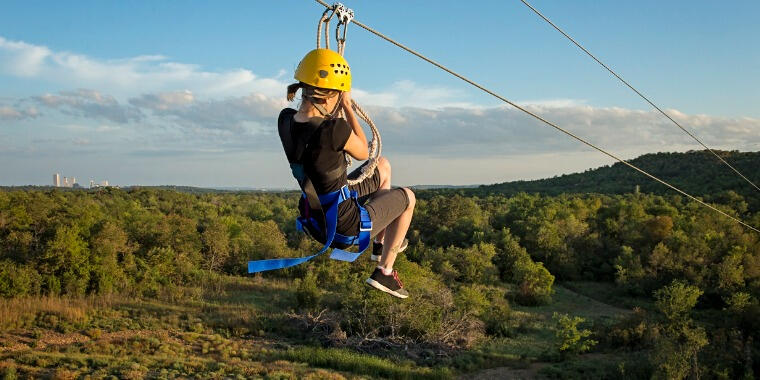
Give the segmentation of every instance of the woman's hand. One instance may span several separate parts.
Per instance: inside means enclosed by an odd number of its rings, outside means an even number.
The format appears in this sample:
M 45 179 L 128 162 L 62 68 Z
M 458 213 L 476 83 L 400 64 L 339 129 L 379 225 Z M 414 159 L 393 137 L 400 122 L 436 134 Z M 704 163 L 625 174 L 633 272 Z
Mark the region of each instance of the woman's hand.
M 352 157 L 358 160 L 366 160 L 368 157 L 367 139 L 362 128 L 353 112 L 350 92 L 343 92 L 341 100 L 341 104 L 344 109 L 346 120 L 352 129 L 352 132 L 343 149 L 350 154 Z
M 348 111 L 352 110 L 352 104 L 351 93 L 348 91 L 342 94 L 341 101 L 341 105 L 344 109 L 344 110 Z

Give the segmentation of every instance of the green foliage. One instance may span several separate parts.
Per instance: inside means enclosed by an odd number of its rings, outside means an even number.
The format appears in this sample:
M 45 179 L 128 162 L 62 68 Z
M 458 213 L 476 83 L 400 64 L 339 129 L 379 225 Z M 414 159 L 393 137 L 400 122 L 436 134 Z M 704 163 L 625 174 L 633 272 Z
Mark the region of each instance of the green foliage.
M 82 237 L 79 228 L 72 226 L 61 226 L 56 229 L 54 237 L 48 244 L 41 258 L 42 264 L 42 270 L 44 274 L 54 275 L 59 279 L 60 284 L 47 289 L 51 295 L 57 295 L 60 290 L 66 294 L 77 296 L 85 294 L 90 277 L 89 252 L 87 244 Z
M 607 325 L 593 321 L 603 349 L 652 350 L 651 361 L 658 376 L 677 376 L 699 370 L 706 376 L 741 377 L 759 361 L 760 341 L 755 335 L 760 327 L 760 241 L 755 234 L 679 195 L 652 195 L 644 185 L 641 193 L 612 195 L 578 195 L 496 194 L 486 189 L 421 191 L 408 237 L 411 243 L 396 265 L 413 298 L 404 302 L 362 285 L 369 273 L 364 259 L 352 264 L 336 262 L 323 257 L 298 267 L 254 276 L 267 286 L 226 290 L 219 282 L 223 274 L 244 275 L 247 260 L 310 255 L 320 246 L 293 228 L 298 193 L 179 192 L 165 189 L 110 189 L 101 191 L 17 190 L 0 192 L 0 296 L 5 298 L 50 295 L 138 296 L 161 300 L 173 305 L 184 302 L 201 304 L 207 311 L 217 307 L 208 295 L 233 298 L 241 305 L 264 304 L 289 309 L 299 306 L 303 315 L 326 309 L 325 320 L 305 329 L 274 314 L 252 317 L 242 307 L 210 321 L 186 320 L 182 328 L 199 334 L 248 318 L 248 323 L 234 326 L 255 335 L 282 334 L 296 340 L 322 330 L 321 343 L 352 346 L 361 342 L 387 342 L 390 346 L 407 344 L 460 349 L 482 344 L 527 344 L 512 359 L 542 360 L 552 338 L 544 318 L 556 311 L 593 318 L 576 308 L 561 288 L 550 306 L 511 309 L 505 298 L 522 305 L 545 305 L 552 300 L 555 282 L 582 280 L 615 295 L 609 299 L 623 306 L 637 305 L 662 311 L 639 314 Z M 728 213 L 758 225 L 757 196 L 705 188 L 706 199 Z M 11 321 L 15 327 L 39 323 L 59 331 L 85 331 L 83 323 L 48 312 Z M 700 312 L 693 321 L 689 313 L 699 299 Z M 165 376 L 182 377 L 189 364 Z M 127 374 L 129 367 L 114 367 L 112 374 Z M 127 325 L 141 323 L 137 314 Z M 419 354 L 422 361 L 436 355 Z M 485 356 L 472 362 L 490 362 Z
M 657 308 L 665 316 L 666 321 L 663 325 L 663 334 L 656 342 L 651 358 L 655 369 L 654 377 L 661 379 L 683 379 L 690 375 L 699 376 L 698 352 L 709 343 L 704 328 L 695 325 L 688 314 L 696 304 L 699 297 L 702 293 L 698 288 L 679 281 L 675 281 L 669 285 L 659 290 L 655 294 Z
M 318 307 L 322 296 L 322 293 L 317 283 L 317 276 L 312 272 L 307 272 L 306 276 L 301 279 L 296 279 L 294 284 L 296 287 L 296 298 L 299 308 L 310 309 L 314 309 Z
M 635 253 L 631 247 L 626 246 L 622 246 L 620 255 L 616 257 L 614 266 L 616 271 L 615 280 L 619 285 L 623 286 L 633 293 L 642 294 L 641 281 L 645 278 L 646 274 L 639 255 Z
M 16 367 L 13 365 L 9 365 L 2 370 L 2 380 L 15 380 L 18 378 L 17 375 Z
M 643 155 L 629 162 L 661 178 L 666 178 L 688 193 L 698 196 L 710 195 L 725 202 L 733 200 L 734 204 L 741 204 L 744 200 L 736 200 L 736 196 L 742 196 L 754 201 L 749 205 L 756 210 L 759 205 L 753 188 L 729 170 L 709 152 L 704 150 L 681 153 L 656 153 Z M 621 163 L 616 163 L 610 166 L 605 166 L 580 173 L 569 174 L 541 180 L 510 182 L 486 186 L 471 190 L 469 193 L 480 195 L 491 193 L 498 193 L 512 195 L 523 192 L 557 195 L 565 193 L 587 193 L 618 194 L 633 193 L 637 187 L 643 193 L 666 194 L 669 190 L 654 181 L 648 180 Z M 715 151 L 723 158 L 756 183 L 760 180 L 756 168 L 760 166 L 760 152 Z
M 552 317 L 555 324 L 555 328 L 556 348 L 561 355 L 585 353 L 598 343 L 596 340 L 587 338 L 593 333 L 587 329 L 578 330 L 578 325 L 586 321 L 580 317 L 571 317 L 566 314 L 560 314 L 555 312 Z
M 39 294 L 41 286 L 41 277 L 37 271 L 26 266 L 20 266 L 9 260 L 0 261 L 0 297 L 15 297 Z
M 455 296 L 449 288 L 443 284 L 438 276 L 429 270 L 399 257 L 395 266 L 399 272 L 403 274 L 404 284 L 414 296 L 413 302 L 400 302 L 396 299 L 367 286 L 356 287 L 364 278 L 357 276 L 348 276 L 340 292 L 341 318 L 341 326 L 349 336 L 373 336 L 386 339 L 408 342 L 421 341 L 436 345 L 468 347 L 477 342 L 482 336 L 482 323 L 474 315 L 483 308 L 483 293 L 478 289 L 473 287 L 460 291 L 459 297 Z
M 551 302 L 551 297 L 554 292 L 552 288 L 554 281 L 554 276 L 540 263 L 533 262 L 529 257 L 522 257 L 515 262 L 513 272 L 513 279 L 518 287 L 518 291 L 515 300 L 522 305 L 544 305 Z
M 656 305 L 658 310 L 665 315 L 669 321 L 681 323 L 687 319 L 691 310 L 696 304 L 698 299 L 703 293 L 699 288 L 692 286 L 680 281 L 673 281 L 671 284 L 655 292 Z

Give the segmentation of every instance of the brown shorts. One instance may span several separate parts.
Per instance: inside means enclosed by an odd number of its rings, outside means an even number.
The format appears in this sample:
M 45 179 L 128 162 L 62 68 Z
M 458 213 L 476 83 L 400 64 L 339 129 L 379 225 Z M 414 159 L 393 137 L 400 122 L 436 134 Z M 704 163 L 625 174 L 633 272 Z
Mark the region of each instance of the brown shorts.
M 359 198 L 359 202 L 366 208 L 372 222 L 372 227 L 371 236 L 373 237 L 383 230 L 406 210 L 409 204 L 409 200 L 406 192 L 402 188 L 384 189 L 379 189 L 380 183 L 380 176 L 379 171 L 376 167 L 374 174 L 358 184 L 348 187 L 352 190 L 357 191 Z M 361 173 L 361 166 L 348 174 L 348 179 L 354 179 L 359 177 Z M 367 165 L 366 161 L 362 166 Z

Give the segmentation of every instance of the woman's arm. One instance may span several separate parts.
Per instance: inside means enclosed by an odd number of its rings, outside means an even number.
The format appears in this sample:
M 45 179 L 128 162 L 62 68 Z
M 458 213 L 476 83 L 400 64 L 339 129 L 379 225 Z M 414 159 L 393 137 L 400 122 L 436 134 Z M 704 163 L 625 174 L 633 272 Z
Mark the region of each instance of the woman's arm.
M 361 126 L 352 109 L 351 102 L 350 92 L 343 93 L 341 101 L 347 123 L 351 127 L 352 131 L 343 149 L 345 151 L 356 160 L 366 160 L 369 155 L 367 139 Z

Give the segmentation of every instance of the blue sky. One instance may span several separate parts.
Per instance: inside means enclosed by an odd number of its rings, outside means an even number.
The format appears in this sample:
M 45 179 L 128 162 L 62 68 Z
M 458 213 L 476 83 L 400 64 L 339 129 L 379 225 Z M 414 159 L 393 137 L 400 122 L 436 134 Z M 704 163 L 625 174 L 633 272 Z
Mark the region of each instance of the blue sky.
M 76 177 L 81 181 L 106 179 L 115 184 L 174 184 L 218 186 L 293 187 L 272 125 L 299 58 L 315 45 L 315 25 L 322 8 L 312 0 L 267 2 L 249 1 L 220 2 L 6 1 L 0 14 L 0 156 L 6 164 L 0 173 L 0 185 L 49 183 L 53 172 Z M 555 121 L 626 158 L 653 151 L 681 151 L 698 148 L 695 143 L 671 125 L 518 1 L 477 2 L 346 1 L 360 20 Z M 755 19 L 760 12 L 759 2 L 657 1 L 618 2 L 533 0 L 533 4 L 714 148 L 760 150 L 760 28 Z M 355 96 L 374 115 L 384 137 L 384 152 L 393 163 L 396 183 L 466 184 L 543 177 L 609 163 L 606 158 L 532 121 L 443 72 L 354 26 L 350 28 L 346 57 L 353 67 Z

